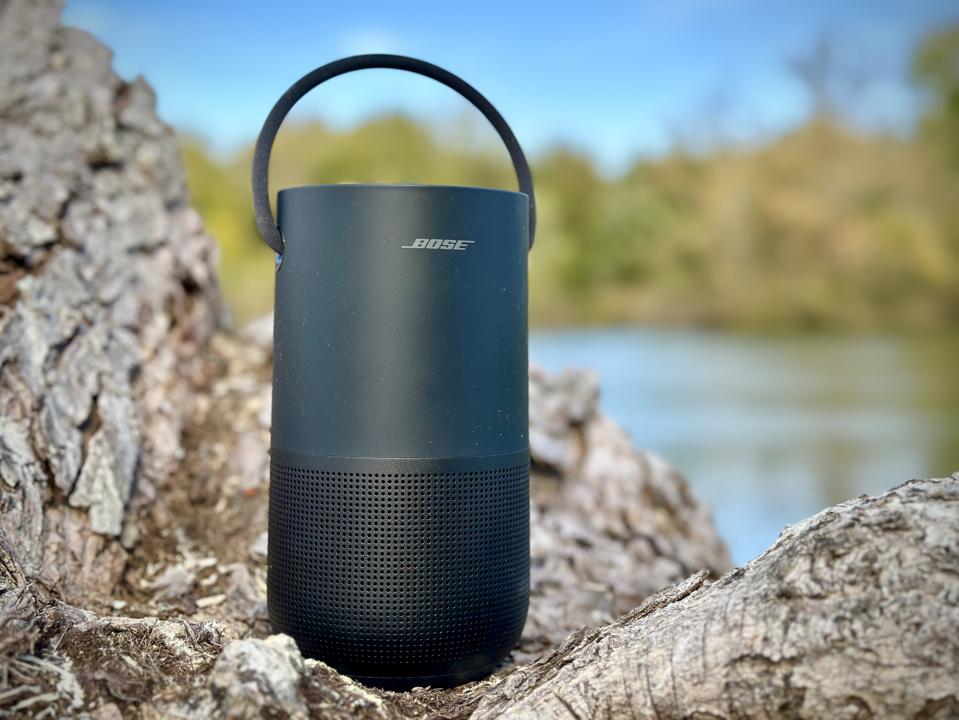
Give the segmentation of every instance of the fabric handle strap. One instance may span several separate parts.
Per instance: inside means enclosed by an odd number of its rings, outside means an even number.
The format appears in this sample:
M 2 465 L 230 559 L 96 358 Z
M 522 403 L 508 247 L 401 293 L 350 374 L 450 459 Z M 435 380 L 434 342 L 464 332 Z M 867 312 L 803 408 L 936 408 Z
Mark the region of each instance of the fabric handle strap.
M 296 81 L 279 99 L 267 117 L 256 142 L 252 171 L 253 202 L 257 228 L 264 242 L 280 255 L 284 251 L 284 242 L 270 207 L 268 181 L 270 155 L 275 138 L 281 124 L 292 107 L 308 92 L 323 82 L 343 74 L 358 70 L 374 68 L 396 69 L 414 73 L 436 80 L 460 94 L 479 110 L 493 126 L 506 146 L 513 164 L 521 192 L 527 195 L 529 200 L 529 248 L 533 245 L 536 222 L 535 200 L 532 176 L 523 151 L 507 123 L 491 103 L 473 87 L 457 76 L 435 65 L 410 57 L 386 54 L 368 54 L 347 57 L 319 67 Z

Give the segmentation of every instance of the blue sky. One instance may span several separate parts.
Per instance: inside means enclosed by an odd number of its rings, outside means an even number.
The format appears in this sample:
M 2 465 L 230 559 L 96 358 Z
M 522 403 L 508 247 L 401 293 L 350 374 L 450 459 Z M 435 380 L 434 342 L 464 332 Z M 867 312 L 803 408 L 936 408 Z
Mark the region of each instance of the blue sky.
M 901 132 L 909 127 L 917 101 L 908 84 L 908 60 L 922 34 L 946 22 L 959 21 L 959 3 L 943 0 L 762 2 L 758 0 L 676 0 L 657 2 L 471 2 L 269 2 L 170 0 L 155 4 L 100 0 L 67 0 L 63 21 L 87 29 L 114 49 L 116 70 L 125 78 L 143 74 L 158 91 L 160 116 L 176 126 L 204 136 L 224 151 L 253 139 L 270 108 L 286 87 L 308 70 L 340 56 L 363 52 L 392 52 L 417 56 L 450 69 L 477 87 L 500 109 L 527 150 L 534 154 L 556 143 L 568 143 L 592 154 L 611 173 L 623 168 L 637 155 L 665 153 L 677 140 L 696 143 L 716 136 L 745 142 L 780 132 L 800 121 L 808 111 L 808 97 L 787 67 L 790 60 L 808 54 L 821 37 L 832 36 L 845 64 L 866 77 L 863 87 L 847 101 L 857 121 L 870 127 Z M 378 112 L 397 109 L 448 123 L 470 117 L 465 103 L 448 90 L 417 77 L 393 71 L 367 71 L 333 80 L 307 97 L 290 117 L 318 116 L 337 124 L 350 124 Z M 492 138 L 477 121 L 470 137 L 481 142 Z

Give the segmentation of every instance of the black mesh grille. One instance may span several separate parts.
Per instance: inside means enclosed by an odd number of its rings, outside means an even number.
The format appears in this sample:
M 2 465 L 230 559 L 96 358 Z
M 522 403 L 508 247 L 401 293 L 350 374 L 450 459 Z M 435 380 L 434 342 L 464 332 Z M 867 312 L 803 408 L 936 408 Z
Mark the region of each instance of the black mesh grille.
M 307 655 L 319 658 L 350 674 L 365 676 L 444 675 L 468 670 L 502 657 L 518 639 L 526 617 L 529 576 L 529 464 L 473 471 L 436 472 L 438 461 L 424 461 L 424 472 L 347 472 L 298 467 L 273 461 L 271 465 L 269 552 L 269 609 L 274 627 L 293 636 Z

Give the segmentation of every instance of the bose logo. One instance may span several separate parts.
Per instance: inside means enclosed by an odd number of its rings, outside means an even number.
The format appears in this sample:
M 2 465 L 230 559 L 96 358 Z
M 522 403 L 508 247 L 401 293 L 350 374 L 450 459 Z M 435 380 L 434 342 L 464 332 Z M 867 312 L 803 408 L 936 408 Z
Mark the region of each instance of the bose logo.
M 417 238 L 409 245 L 400 246 L 405 249 L 453 250 L 457 250 L 462 251 L 468 249 L 468 246 L 474 244 L 475 241 L 447 239 L 439 239 Z

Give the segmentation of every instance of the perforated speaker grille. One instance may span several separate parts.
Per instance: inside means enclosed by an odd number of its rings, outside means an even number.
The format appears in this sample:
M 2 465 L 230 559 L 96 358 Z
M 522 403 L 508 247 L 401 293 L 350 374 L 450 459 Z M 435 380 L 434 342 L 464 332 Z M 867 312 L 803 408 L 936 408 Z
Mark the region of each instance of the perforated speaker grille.
M 269 609 L 273 627 L 294 637 L 306 655 L 318 658 L 349 674 L 368 678 L 433 677 L 432 685 L 463 678 L 503 657 L 517 641 L 526 618 L 529 580 L 529 456 L 510 456 L 508 466 L 490 467 L 489 460 L 468 471 L 461 459 L 450 464 L 457 470 L 444 472 L 444 461 L 383 461 L 352 461 L 348 471 L 341 461 L 331 464 L 339 469 L 324 469 L 322 460 L 313 457 L 308 464 L 292 463 L 288 452 L 279 463 L 275 452 L 271 467 L 269 549 Z

